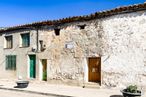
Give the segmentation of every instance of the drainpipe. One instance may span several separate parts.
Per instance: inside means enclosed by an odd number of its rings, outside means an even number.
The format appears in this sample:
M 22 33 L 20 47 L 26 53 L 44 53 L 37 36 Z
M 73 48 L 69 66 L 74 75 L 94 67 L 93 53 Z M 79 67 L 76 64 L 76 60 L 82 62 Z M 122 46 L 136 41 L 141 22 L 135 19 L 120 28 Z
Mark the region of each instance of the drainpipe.
M 39 29 L 40 28 L 36 27 L 36 43 L 37 49 L 36 47 L 36 52 L 39 52 Z

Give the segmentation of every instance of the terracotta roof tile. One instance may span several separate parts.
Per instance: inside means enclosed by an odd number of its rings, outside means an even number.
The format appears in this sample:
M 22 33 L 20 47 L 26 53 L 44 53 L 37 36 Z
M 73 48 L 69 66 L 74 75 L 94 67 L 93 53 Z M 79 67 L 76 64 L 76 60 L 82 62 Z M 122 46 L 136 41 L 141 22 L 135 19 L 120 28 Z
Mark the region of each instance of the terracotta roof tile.
M 49 21 L 51 20 L 37 22 L 29 24 L 20 25 L 12 27 L 9 27 L 5 29 L 1 29 L 0 32 L 4 32 L 9 31 L 20 29 L 35 27 L 47 25 L 52 26 L 50 25 L 55 26 L 61 24 L 73 22 L 80 21 L 86 21 L 91 20 L 97 18 L 103 18 L 108 16 L 115 15 L 121 13 L 133 12 L 141 10 L 146 10 L 146 3 L 142 3 L 144 4 L 137 4 L 128 6 L 124 6 L 120 7 L 110 10 L 103 11 L 97 12 L 96 12 L 93 14 L 82 16 L 76 16 L 65 18 L 60 19 L 56 20 Z

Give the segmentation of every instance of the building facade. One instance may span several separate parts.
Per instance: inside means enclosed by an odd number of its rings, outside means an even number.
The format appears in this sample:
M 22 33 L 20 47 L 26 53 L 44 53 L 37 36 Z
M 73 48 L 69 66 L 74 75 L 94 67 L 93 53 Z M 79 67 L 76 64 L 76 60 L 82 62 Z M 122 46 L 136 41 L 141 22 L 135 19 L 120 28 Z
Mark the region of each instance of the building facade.
M 141 4 L 124 7 L 116 8 L 112 10 L 100 12 L 86 16 L 82 16 L 69 18 L 53 21 L 46 21 L 13 27 L 8 28 L 0 30 L 0 78 L 12 78 L 19 79 L 17 78 L 28 79 L 44 80 L 52 83 L 59 82 L 65 84 L 73 84 L 77 85 L 82 86 L 89 82 L 93 82 L 98 83 L 102 86 L 119 87 L 123 85 L 125 86 L 130 84 L 134 84 L 143 86 L 146 85 L 146 45 L 146 3 Z

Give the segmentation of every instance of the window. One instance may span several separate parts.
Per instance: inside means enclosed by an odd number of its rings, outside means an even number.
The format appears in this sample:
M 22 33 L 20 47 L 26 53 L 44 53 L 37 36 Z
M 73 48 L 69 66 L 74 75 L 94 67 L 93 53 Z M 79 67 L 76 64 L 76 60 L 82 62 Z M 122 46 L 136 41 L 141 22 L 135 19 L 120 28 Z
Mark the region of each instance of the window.
M 79 25 L 77 26 L 81 29 L 85 29 L 86 24 L 82 24 L 84 25 Z
M 6 43 L 5 48 L 12 48 L 12 36 L 5 36 Z
M 43 40 L 39 40 L 40 44 L 40 50 L 43 51 L 46 49 L 46 46 L 43 42 Z
M 6 70 L 16 70 L 16 55 L 6 55 Z
M 30 34 L 28 33 L 24 33 L 26 34 L 21 34 L 22 44 L 21 46 L 24 47 L 28 47 L 30 44 Z
M 54 29 L 55 31 L 55 35 L 58 36 L 60 35 L 60 29 Z

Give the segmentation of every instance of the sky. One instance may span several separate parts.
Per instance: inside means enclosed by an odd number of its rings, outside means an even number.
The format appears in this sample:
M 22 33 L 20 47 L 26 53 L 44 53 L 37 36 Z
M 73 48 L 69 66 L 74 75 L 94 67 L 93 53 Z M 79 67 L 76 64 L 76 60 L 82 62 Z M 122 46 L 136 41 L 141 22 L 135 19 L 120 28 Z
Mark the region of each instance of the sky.
M 86 15 L 100 11 L 107 10 L 121 6 L 123 6 L 135 4 L 144 3 L 146 0 L 0 0 L 0 27 L 10 27 L 24 24 L 29 23 L 47 20 L 54 20 L 71 16 L 79 16 Z

